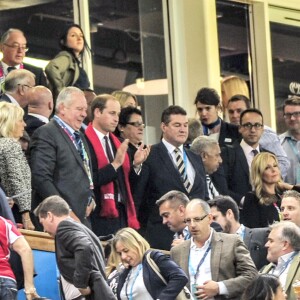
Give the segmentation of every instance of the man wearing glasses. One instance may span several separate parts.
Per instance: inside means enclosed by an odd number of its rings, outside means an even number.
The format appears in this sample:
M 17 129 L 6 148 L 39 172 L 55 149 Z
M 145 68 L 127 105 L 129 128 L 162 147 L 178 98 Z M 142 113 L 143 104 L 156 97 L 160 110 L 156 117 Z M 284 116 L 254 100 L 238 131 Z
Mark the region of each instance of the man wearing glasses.
M 262 113 L 258 109 L 252 108 L 243 111 L 240 116 L 240 120 L 239 131 L 242 136 L 242 141 L 239 143 L 235 143 L 233 147 L 225 147 L 222 151 L 223 166 L 229 189 L 229 194 L 239 205 L 243 196 L 252 189 L 250 182 L 250 169 L 252 161 L 255 155 L 266 150 L 260 147 L 259 142 L 264 130 L 263 117 Z
M 189 286 L 195 299 L 239 299 L 244 289 L 258 273 L 245 245 L 238 235 L 215 232 L 210 226 L 213 220 L 209 205 L 205 201 L 198 199 L 194 199 L 187 205 L 185 213 L 185 221 L 192 236 L 192 238 L 171 249 L 171 258 L 185 271 L 189 278 Z
M 2 35 L 0 48 L 3 55 L 2 61 L 0 63 L 0 94 L 1 92 L 1 86 L 9 72 L 15 69 L 25 69 L 30 71 L 35 74 L 36 82 L 37 85 L 42 85 L 47 86 L 47 80 L 45 75 L 42 69 L 22 62 L 28 49 L 27 45 L 27 41 L 22 31 L 18 29 L 11 28 Z
M 29 97 L 29 92 L 31 88 L 35 86 L 35 75 L 30 71 L 23 69 L 18 70 L 13 70 L 7 75 L 5 80 L 3 86 L 6 92 L 0 96 L 0 101 L 4 101 L 16 104 L 20 106 L 24 109 L 28 105 Z
M 290 98 L 286 99 L 283 108 L 283 114 L 285 121 L 288 130 L 279 136 L 282 145 L 290 161 L 291 165 L 288 171 L 285 181 L 293 185 L 300 183 L 300 156 L 299 152 L 300 146 L 300 97 L 296 96 L 291 96 Z

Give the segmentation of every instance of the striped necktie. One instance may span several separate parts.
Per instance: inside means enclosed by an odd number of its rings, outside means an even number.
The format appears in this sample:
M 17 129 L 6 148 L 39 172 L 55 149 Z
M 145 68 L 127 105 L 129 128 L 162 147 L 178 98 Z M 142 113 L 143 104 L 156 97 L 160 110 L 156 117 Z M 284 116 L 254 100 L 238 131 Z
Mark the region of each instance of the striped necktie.
M 215 197 L 219 195 L 219 194 L 214 185 L 213 184 L 213 183 L 209 175 L 207 173 L 206 175 L 206 179 L 209 196 L 209 199 L 213 199 Z
M 183 183 L 188 193 L 190 192 L 192 187 L 187 176 L 187 175 L 184 162 L 180 153 L 180 150 L 177 148 L 175 148 L 174 152 L 175 154 L 176 164 L 181 177 Z

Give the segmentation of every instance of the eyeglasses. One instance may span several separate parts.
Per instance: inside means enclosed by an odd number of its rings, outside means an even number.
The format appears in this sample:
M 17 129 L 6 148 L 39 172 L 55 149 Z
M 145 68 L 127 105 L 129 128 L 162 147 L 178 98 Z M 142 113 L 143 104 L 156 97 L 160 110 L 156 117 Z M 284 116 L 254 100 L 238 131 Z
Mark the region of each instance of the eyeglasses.
M 290 113 L 284 113 L 284 115 L 283 115 L 285 119 L 291 119 L 292 117 L 296 118 L 300 117 L 300 111 L 296 112 Z
M 30 49 L 28 47 L 19 45 L 20 44 L 7 45 L 9 44 L 4 43 L 5 46 L 12 48 L 16 50 L 19 49 L 25 52 L 26 52 Z
M 241 126 L 246 129 L 251 130 L 253 129 L 251 128 L 255 128 L 257 130 L 262 128 L 263 126 L 263 124 L 259 123 L 251 124 L 253 123 L 244 123 L 246 124 L 242 124 Z
M 201 217 L 197 217 L 190 219 L 189 218 L 184 220 L 185 223 L 189 225 L 193 222 L 192 221 L 195 223 L 199 223 L 203 220 L 209 215 L 207 214 Z
M 138 127 L 143 126 L 141 127 L 145 128 L 145 124 L 138 122 L 129 122 L 126 124 L 131 125 L 135 127 Z
M 17 84 L 20 86 L 24 86 L 29 88 L 33 88 L 34 87 L 29 85 L 23 84 Z

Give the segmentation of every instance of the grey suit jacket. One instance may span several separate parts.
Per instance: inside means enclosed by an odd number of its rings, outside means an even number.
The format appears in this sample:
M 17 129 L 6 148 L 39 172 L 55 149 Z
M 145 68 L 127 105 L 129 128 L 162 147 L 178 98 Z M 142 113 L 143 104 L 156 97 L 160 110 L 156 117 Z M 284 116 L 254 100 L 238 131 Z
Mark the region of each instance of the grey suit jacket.
M 284 288 L 285 291 L 287 295 L 287 300 L 295 300 L 296 298 L 295 294 L 293 290 L 292 285 L 295 281 L 300 279 L 300 254 L 298 253 L 293 259 L 289 268 L 286 281 Z M 265 274 L 270 272 L 275 264 L 271 263 L 270 263 L 262 269 L 261 273 Z
M 92 194 L 88 177 L 83 164 L 81 157 L 73 143 L 69 137 L 57 123 L 53 120 L 37 129 L 32 136 L 30 146 L 30 164 L 32 172 L 32 183 L 34 191 L 33 208 L 37 206 L 44 199 L 52 195 L 59 195 L 66 200 L 75 214 L 82 222 L 86 223 L 85 217 L 85 213 L 89 198 Z M 83 136 L 81 137 L 88 153 L 88 147 Z
M 218 295 L 214 297 L 216 300 L 229 299 L 239 299 L 245 288 L 257 274 L 257 271 L 248 251 L 245 245 L 237 235 L 220 233 L 214 231 L 212 235 L 211 246 L 211 272 L 212 280 L 218 282 L 222 281 L 225 285 L 229 294 L 228 296 L 222 295 Z M 191 240 L 187 240 L 181 244 L 172 248 L 171 251 L 171 256 L 178 265 L 189 275 L 188 263 L 191 243 Z M 187 286 L 190 287 L 190 278 Z

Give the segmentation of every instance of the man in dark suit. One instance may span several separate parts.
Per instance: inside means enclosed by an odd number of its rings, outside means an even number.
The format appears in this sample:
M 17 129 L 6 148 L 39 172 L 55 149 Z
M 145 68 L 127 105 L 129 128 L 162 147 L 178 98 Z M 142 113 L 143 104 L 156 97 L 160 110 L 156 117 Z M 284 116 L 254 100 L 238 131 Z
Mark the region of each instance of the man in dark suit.
M 0 63 L 0 94 L 1 92 L 1 85 L 4 81 L 9 72 L 14 69 L 25 69 L 31 71 L 35 76 L 37 86 L 38 85 L 42 85 L 47 86 L 47 80 L 45 75 L 42 69 L 22 62 L 28 49 L 27 46 L 27 41 L 22 31 L 18 29 L 11 28 L 2 35 L 1 40 L 1 50 L 3 54 L 3 57 Z
M 259 141 L 262 135 L 264 129 L 262 112 L 254 108 L 252 109 L 248 109 L 242 112 L 240 116 L 240 120 L 239 131 L 242 137 L 242 141 L 231 146 L 223 147 L 222 152 L 223 166 L 229 189 L 229 194 L 239 205 L 241 200 L 245 195 L 248 192 L 252 190 L 250 182 L 250 170 L 252 161 L 255 155 L 266 150 L 259 146 Z
M 52 196 L 44 200 L 35 211 L 36 216 L 38 217 L 46 232 L 55 238 L 55 248 L 57 264 L 62 278 L 62 283 L 65 299 L 76 299 L 97 300 L 101 299 L 110 300 L 114 300 L 115 298 L 106 280 L 105 267 L 105 262 L 104 253 L 100 242 L 97 236 L 85 226 L 73 220 L 70 216 L 70 207 L 60 196 Z
M 209 200 L 208 203 L 211 209 L 211 213 L 213 217 L 213 220 L 220 224 L 222 228 L 224 233 L 235 234 L 239 235 L 246 245 L 252 259 L 255 264 L 257 269 L 260 270 L 263 266 L 267 264 L 267 251 L 265 245 L 267 241 L 268 235 L 270 231 L 269 228 L 249 228 L 239 223 L 239 209 L 235 201 L 229 196 L 216 196 L 213 200 Z
M 87 105 L 86 100 L 82 91 L 75 87 L 67 87 L 59 94 L 56 105 L 56 114 L 52 120 L 47 124 L 37 129 L 34 133 L 31 139 L 30 150 L 30 164 L 32 172 L 32 184 L 34 192 L 33 209 L 45 198 L 54 195 L 60 195 L 66 200 L 72 209 L 71 216 L 76 220 L 89 225 L 88 217 L 91 211 L 94 208 L 93 193 L 92 168 L 90 163 L 88 147 L 84 137 L 79 131 L 83 121 L 86 116 Z
M 232 145 L 235 141 L 239 141 L 241 138 L 238 130 L 238 126 L 224 122 L 217 114 L 222 111 L 220 97 L 216 91 L 216 90 L 209 88 L 201 88 L 198 92 L 194 103 L 196 106 L 199 117 L 201 122 L 204 135 L 209 135 L 214 137 L 218 141 L 221 148 L 226 145 Z
M 35 86 L 35 75 L 29 71 L 24 69 L 22 70 L 14 70 L 10 72 L 7 76 L 4 83 L 5 93 L 0 96 L 0 101 L 3 101 L 16 104 L 20 106 L 24 109 L 27 107 L 29 99 L 29 93 L 31 88 Z
M 213 137 L 207 136 L 200 136 L 194 140 L 190 149 L 195 153 L 201 157 L 203 162 L 206 174 L 206 181 L 208 193 L 208 199 L 212 199 L 216 196 L 221 194 L 226 195 L 228 194 L 228 190 L 227 183 L 222 165 L 221 151 L 218 142 Z
M 284 289 L 287 296 L 287 300 L 293 300 L 297 298 L 293 289 L 292 284 L 300 278 L 300 257 L 299 253 L 300 249 L 300 228 L 295 224 L 289 221 L 284 221 L 270 225 L 271 231 L 268 237 L 268 241 L 265 246 L 267 247 L 268 254 L 267 255 L 267 259 L 270 263 L 261 270 L 261 273 L 269 273 L 278 276 L 282 286 Z
M 102 236 L 116 233 L 117 230 L 128 226 L 138 230 L 139 224 L 136 216 L 136 212 L 133 198 L 131 192 L 129 177 L 131 172 L 133 172 L 129 155 L 127 154 L 128 144 L 128 139 L 121 143 L 113 133 L 118 125 L 120 110 L 120 104 L 118 100 L 111 95 L 105 94 L 96 96 L 91 105 L 92 123 L 88 125 L 85 131 L 89 146 L 93 168 L 93 177 L 95 197 L 97 206 L 95 210 L 91 215 L 92 230 L 99 236 Z M 141 164 L 147 157 L 148 149 L 143 149 L 143 144 L 136 152 L 133 159 L 133 164 Z
M 163 133 L 161 142 L 152 146 L 149 156 L 142 166 L 139 176 L 135 176 L 132 181 L 136 201 L 141 202 L 141 207 L 139 212 L 140 218 L 146 226 L 146 238 L 150 243 L 151 247 L 161 249 L 169 250 L 173 239 L 173 234 L 167 227 L 163 226 L 161 218 L 159 214 L 158 208 L 155 204 L 160 197 L 171 190 L 176 190 L 184 193 L 190 198 L 199 197 L 204 198 L 206 194 L 205 172 L 201 158 L 189 150 L 184 149 L 183 145 L 187 139 L 188 133 L 188 119 L 185 110 L 178 106 L 171 106 L 163 111 L 161 121 L 161 129 Z M 149 216 L 144 215 L 149 214 Z
M 215 232 L 210 226 L 213 219 L 209 206 L 204 200 L 194 199 L 187 206 L 185 214 L 185 221 L 188 226 L 192 236 L 191 240 L 185 241 L 179 245 L 171 248 L 171 257 L 185 272 L 189 278 L 188 286 L 198 299 L 212 299 L 221 300 L 226 299 L 239 300 L 242 293 L 245 288 L 257 274 L 255 266 L 245 245 L 237 235 L 230 235 L 223 233 Z
M 37 128 L 48 123 L 49 122 L 49 118 L 52 113 L 53 109 L 53 97 L 51 91 L 47 88 L 43 86 L 37 86 L 32 88 L 29 92 L 28 113 L 24 118 L 26 125 L 26 132 L 31 136 Z

